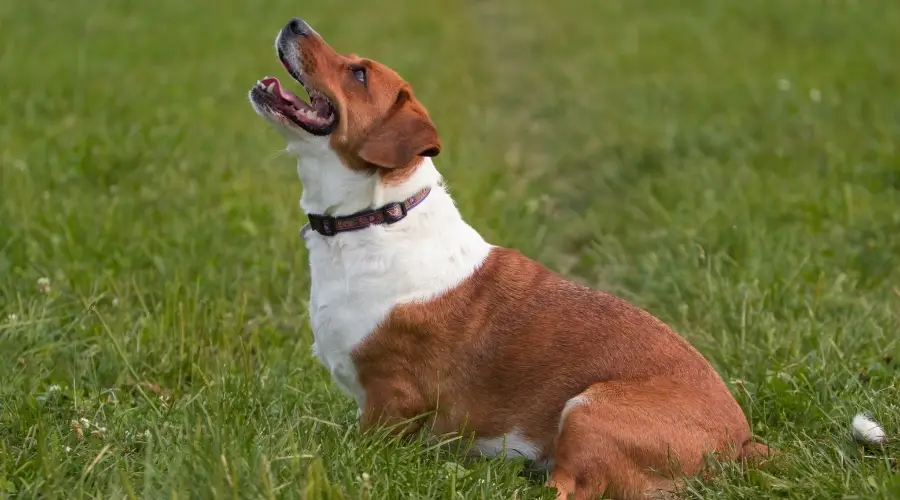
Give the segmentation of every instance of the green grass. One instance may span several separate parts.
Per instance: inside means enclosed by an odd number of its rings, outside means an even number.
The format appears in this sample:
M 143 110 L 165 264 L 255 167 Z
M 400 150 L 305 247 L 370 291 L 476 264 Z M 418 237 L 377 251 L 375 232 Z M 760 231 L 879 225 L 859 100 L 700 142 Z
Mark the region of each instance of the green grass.
M 421 443 L 404 444 L 356 432 L 354 405 L 339 394 L 309 352 L 307 255 L 297 232 L 304 219 L 296 204 L 301 190 L 279 136 L 254 115 L 244 95 L 259 76 L 282 73 L 270 46 L 275 32 L 293 15 L 303 16 L 340 50 L 382 59 L 411 81 L 439 126 L 445 148 L 438 161 L 466 218 L 492 242 L 514 247 L 568 276 L 620 295 L 671 323 L 713 362 L 745 409 L 757 436 L 787 453 L 769 469 L 744 473 L 729 465 L 710 483 L 690 482 L 684 496 L 698 498 L 899 498 L 898 444 L 866 452 L 850 441 L 848 425 L 857 410 L 870 411 L 894 437 L 900 434 L 900 69 L 900 4 L 891 0 L 774 1 L 526 0 L 215 1 L 1 0 L 0 5 L 0 461 L 0 498 L 547 498 L 538 478 L 522 475 L 520 463 L 467 462 Z M 36 281 L 49 277 L 53 289 L 43 294 Z

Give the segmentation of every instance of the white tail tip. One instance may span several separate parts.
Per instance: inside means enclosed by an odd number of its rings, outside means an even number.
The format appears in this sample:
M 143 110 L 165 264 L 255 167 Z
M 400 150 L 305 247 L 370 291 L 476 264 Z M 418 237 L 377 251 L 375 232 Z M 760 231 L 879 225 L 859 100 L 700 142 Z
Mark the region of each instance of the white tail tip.
M 885 433 L 882 427 L 877 423 L 864 414 L 860 413 L 855 416 L 852 422 L 852 432 L 854 439 L 865 444 L 885 444 L 887 441 Z

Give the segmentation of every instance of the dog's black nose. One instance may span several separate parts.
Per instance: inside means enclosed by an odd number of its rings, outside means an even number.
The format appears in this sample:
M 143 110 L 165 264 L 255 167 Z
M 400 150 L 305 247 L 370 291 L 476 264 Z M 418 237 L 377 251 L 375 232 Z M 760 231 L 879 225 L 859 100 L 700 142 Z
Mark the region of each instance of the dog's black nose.
M 297 18 L 293 18 L 287 25 L 287 30 L 291 33 L 297 36 L 307 36 L 311 31 L 311 30 L 308 24 L 302 20 Z

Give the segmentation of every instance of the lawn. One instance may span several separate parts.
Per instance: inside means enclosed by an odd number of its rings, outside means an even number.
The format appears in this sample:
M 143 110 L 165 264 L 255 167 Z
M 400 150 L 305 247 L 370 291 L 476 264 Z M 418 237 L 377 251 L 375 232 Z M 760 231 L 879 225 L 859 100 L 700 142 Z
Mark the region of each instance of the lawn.
M 340 394 L 311 355 L 307 311 L 308 271 L 297 202 L 302 188 L 280 137 L 252 112 L 245 93 L 262 75 L 283 75 L 271 45 L 276 32 L 291 16 L 303 16 L 339 50 L 383 60 L 410 80 L 439 127 L 444 148 L 438 162 L 464 215 L 489 241 L 518 249 L 562 274 L 629 299 L 668 322 L 711 360 L 746 411 L 758 438 L 786 452 L 768 469 L 743 472 L 727 464 L 709 482 L 689 481 L 685 498 L 900 498 L 900 444 L 865 451 L 851 441 L 848 424 L 856 411 L 869 411 L 893 437 L 900 435 L 900 69 L 900 3 L 893 0 L 600 0 L 396 0 L 236 1 L 0 0 L 0 498 L 553 498 L 519 463 L 488 460 L 468 463 L 438 448 L 357 433 L 354 404 Z

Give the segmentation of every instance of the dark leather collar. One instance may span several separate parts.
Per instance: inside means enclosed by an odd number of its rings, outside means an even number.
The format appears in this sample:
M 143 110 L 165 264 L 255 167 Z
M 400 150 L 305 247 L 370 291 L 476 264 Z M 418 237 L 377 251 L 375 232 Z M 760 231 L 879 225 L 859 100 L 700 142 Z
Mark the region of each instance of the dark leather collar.
M 406 217 L 409 211 L 422 202 L 431 191 L 431 187 L 426 187 L 411 197 L 399 202 L 393 202 L 372 210 L 366 210 L 349 215 L 336 217 L 314 214 L 306 214 L 310 222 L 301 229 L 301 236 L 311 229 L 324 236 L 333 236 L 339 233 L 363 229 L 374 225 L 395 223 Z

